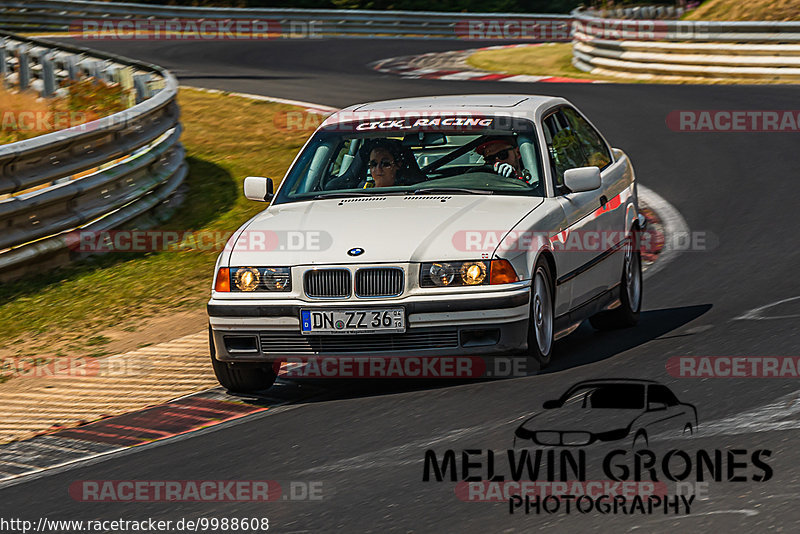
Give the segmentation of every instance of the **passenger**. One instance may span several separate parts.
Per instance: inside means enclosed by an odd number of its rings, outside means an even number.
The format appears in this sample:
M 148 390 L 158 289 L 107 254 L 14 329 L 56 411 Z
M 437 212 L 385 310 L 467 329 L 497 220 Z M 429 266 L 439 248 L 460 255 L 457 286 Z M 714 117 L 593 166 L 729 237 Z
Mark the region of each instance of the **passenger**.
M 403 166 L 402 148 L 399 142 L 387 139 L 379 139 L 372 144 L 369 154 L 368 165 L 371 174 L 361 188 L 382 187 L 388 187 L 401 184 L 401 173 Z
M 524 172 L 520 152 L 513 137 L 494 137 L 481 144 L 474 150 L 482 156 L 487 165 L 490 165 L 496 173 L 508 178 L 515 177 L 524 177 Z

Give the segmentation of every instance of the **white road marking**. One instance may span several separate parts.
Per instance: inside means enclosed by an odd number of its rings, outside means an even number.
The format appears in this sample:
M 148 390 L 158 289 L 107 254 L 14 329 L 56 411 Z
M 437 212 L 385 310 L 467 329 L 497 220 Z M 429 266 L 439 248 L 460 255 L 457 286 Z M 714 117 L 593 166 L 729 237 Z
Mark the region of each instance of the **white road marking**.
M 507 82 L 528 83 L 537 82 L 543 79 L 549 78 L 553 76 L 526 75 L 516 75 L 503 78 L 497 81 Z
M 701 420 L 698 426 L 698 431 L 695 435 L 701 438 L 718 435 L 731 435 L 782 430 L 800 429 L 800 390 L 797 390 L 770 403 L 743 413 L 705 423 Z
M 740 509 L 736 510 L 718 510 L 705 512 L 695 513 L 694 512 L 689 515 L 667 517 L 658 519 L 654 518 L 649 520 L 647 525 L 640 525 L 632 526 L 627 532 L 632 532 L 641 528 L 652 529 L 651 524 L 655 522 L 664 522 L 682 519 L 688 519 L 703 516 L 727 514 L 739 514 L 748 517 L 759 515 L 759 511 L 752 509 Z
M 722 435 L 736 435 L 775 431 L 780 431 L 800 429 L 800 389 L 784 396 L 773 402 L 738 414 L 705 422 L 700 416 L 695 433 L 687 439 L 699 439 Z M 664 432 L 649 437 L 650 443 L 670 440 L 679 439 L 676 433 Z
M 223 94 L 255 100 L 279 103 L 301 107 L 305 108 L 309 111 L 316 111 L 322 113 L 333 113 L 340 110 L 338 108 L 307 102 L 295 100 L 252 94 L 225 91 L 191 86 L 181 85 L 181 87 L 195 90 L 213 94 Z
M 779 300 L 779 301 L 755 308 L 733 319 L 734 320 L 764 320 L 783 319 L 796 318 L 800 317 L 800 314 L 785 315 L 779 316 L 763 316 L 762 312 L 768 309 L 782 304 L 800 299 L 800 296 L 798 296 Z

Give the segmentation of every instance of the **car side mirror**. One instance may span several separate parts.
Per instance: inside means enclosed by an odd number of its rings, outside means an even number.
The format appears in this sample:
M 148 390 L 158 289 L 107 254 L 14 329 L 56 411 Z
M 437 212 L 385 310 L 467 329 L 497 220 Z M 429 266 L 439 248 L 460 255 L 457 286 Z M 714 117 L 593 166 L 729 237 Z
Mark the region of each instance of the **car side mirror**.
M 565 185 L 573 192 L 579 192 L 592 191 L 599 188 L 602 184 L 600 170 L 597 166 L 584 167 L 569 169 L 565 171 L 563 177 Z
M 557 400 L 548 400 L 543 403 L 543 408 L 546 409 L 551 409 L 558 408 L 561 406 L 559 401 Z
M 648 402 L 647 410 L 650 411 L 662 411 L 667 409 L 667 404 L 662 402 Z
M 263 177 L 246 177 L 244 181 L 244 194 L 247 199 L 264 202 L 271 200 L 274 195 L 273 190 L 273 184 L 272 179 Z

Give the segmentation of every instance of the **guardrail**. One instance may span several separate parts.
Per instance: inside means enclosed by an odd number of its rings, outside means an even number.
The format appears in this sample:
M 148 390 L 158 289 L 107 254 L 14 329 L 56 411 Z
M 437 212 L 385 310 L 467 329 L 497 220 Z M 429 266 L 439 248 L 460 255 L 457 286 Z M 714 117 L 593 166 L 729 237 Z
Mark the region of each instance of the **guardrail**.
M 632 78 L 651 78 L 655 76 L 671 78 L 800 80 L 800 22 L 747 22 L 652 20 L 647 21 L 606 19 L 598 18 L 576 11 L 573 29 L 573 65 L 579 69 L 597 75 L 608 75 Z
M 310 37 L 343 36 L 376 38 L 387 37 L 445 38 L 451 40 L 469 32 L 469 22 L 510 22 L 517 25 L 562 22 L 568 31 L 572 16 L 552 14 L 455 13 L 449 12 L 347 10 L 325 9 L 249 8 L 225 8 L 170 6 L 128 3 L 61 0 L 12 1 L 4 0 L 0 4 L 0 27 L 20 31 L 80 31 L 81 21 L 161 19 L 230 20 L 257 19 L 270 22 L 269 32 L 274 37 Z
M 170 197 L 184 179 L 187 171 L 183 148 L 178 140 L 181 130 L 177 101 L 177 81 L 171 73 L 157 66 L 83 48 L 0 32 L 0 78 L 25 88 L 29 85 L 46 93 L 54 93 L 60 80 L 92 76 L 120 83 L 137 103 L 128 109 L 103 118 L 22 141 L 0 146 L 0 240 L 0 271 L 5 279 L 9 273 L 26 269 L 31 263 L 69 249 L 68 232 L 78 229 L 100 231 L 115 227 L 148 211 Z
M 687 11 L 683 7 L 671 5 L 644 5 L 640 6 L 633 6 L 612 8 L 588 9 L 583 11 L 584 15 L 589 15 L 593 17 L 602 18 L 631 19 L 645 20 L 660 19 L 678 19 Z

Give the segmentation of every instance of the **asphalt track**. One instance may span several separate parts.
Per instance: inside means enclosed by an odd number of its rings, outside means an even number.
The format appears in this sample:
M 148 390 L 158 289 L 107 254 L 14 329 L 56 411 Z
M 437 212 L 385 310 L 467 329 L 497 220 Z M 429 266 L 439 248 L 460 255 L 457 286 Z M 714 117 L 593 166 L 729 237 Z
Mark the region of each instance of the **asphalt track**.
M 646 281 L 642 320 L 636 329 L 598 334 L 586 325 L 556 345 L 558 359 L 549 372 L 533 377 L 468 383 L 359 381 L 327 382 L 321 395 L 294 405 L 269 410 L 237 422 L 0 489 L 3 515 L 31 519 L 120 519 L 267 516 L 274 532 L 409 532 L 624 531 L 667 532 L 675 529 L 756 532 L 775 529 L 796 530 L 800 520 L 800 452 L 792 441 L 800 436 L 795 392 L 800 390 L 796 379 L 675 379 L 664 368 L 670 356 L 798 356 L 800 299 L 779 304 L 737 320 L 751 310 L 800 295 L 800 249 L 797 236 L 799 159 L 796 133 L 681 133 L 668 130 L 664 119 L 672 110 L 797 110 L 798 88 L 789 86 L 675 86 L 608 84 L 518 84 L 405 79 L 373 73 L 365 65 L 386 57 L 479 46 L 483 43 L 345 40 L 308 40 L 242 43 L 90 42 L 89 46 L 154 62 L 175 72 L 182 84 L 296 99 L 335 106 L 385 98 L 441 94 L 514 92 L 565 96 L 586 113 L 613 143 L 631 155 L 639 181 L 665 198 L 681 212 L 692 231 L 706 233 L 707 251 L 686 251 Z M 657 379 L 699 410 L 700 433 L 691 439 L 662 440 L 662 446 L 686 449 L 769 449 L 774 476 L 768 481 L 712 483 L 707 500 L 696 500 L 689 515 L 509 514 L 507 503 L 468 503 L 457 500 L 451 482 L 422 482 L 424 450 L 508 449 L 520 420 L 539 410 L 543 401 L 557 396 L 577 381 L 605 377 Z M 102 479 L 257 479 L 323 482 L 323 500 L 311 502 L 235 503 L 81 503 L 70 498 L 66 490 L 73 481 Z

